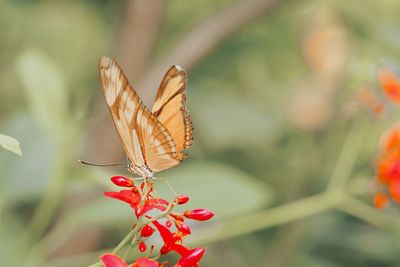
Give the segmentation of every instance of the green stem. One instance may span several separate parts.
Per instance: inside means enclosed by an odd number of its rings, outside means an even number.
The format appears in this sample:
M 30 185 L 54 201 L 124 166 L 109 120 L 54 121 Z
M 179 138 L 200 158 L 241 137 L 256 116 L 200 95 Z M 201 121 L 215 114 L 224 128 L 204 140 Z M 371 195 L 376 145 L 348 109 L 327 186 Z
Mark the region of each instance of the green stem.
M 123 239 L 114 249 L 111 253 L 116 253 L 127 244 L 129 243 L 129 242 L 133 237 L 140 229 L 141 225 L 140 221 L 139 220 L 138 223 L 136 225 Z M 103 264 L 99 261 L 87 267 L 101 267 L 102 265 Z M 140 218 L 138 219 L 140 220 Z
M 196 238 L 195 244 L 205 244 L 227 239 L 251 233 L 256 231 L 283 224 L 310 216 L 323 212 L 332 208 L 340 203 L 340 194 L 324 193 L 319 194 L 273 208 L 241 217 L 216 225 L 214 230 L 209 228 L 208 228 L 202 233 L 198 231 Z
M 379 228 L 387 230 L 393 233 L 400 238 L 400 224 L 399 226 L 400 217 L 397 215 L 385 213 L 381 211 L 377 210 L 370 205 L 368 205 L 359 200 L 352 197 L 346 197 L 346 201 L 341 205 L 337 207 L 339 210 L 348 214 L 364 221 Z
M 345 189 L 347 181 L 350 176 L 358 155 L 361 149 L 364 138 L 364 128 L 358 130 L 358 124 L 354 124 L 351 128 L 346 137 L 340 153 L 336 164 L 333 170 L 327 189 L 328 191 L 335 190 L 341 190 L 343 193 Z

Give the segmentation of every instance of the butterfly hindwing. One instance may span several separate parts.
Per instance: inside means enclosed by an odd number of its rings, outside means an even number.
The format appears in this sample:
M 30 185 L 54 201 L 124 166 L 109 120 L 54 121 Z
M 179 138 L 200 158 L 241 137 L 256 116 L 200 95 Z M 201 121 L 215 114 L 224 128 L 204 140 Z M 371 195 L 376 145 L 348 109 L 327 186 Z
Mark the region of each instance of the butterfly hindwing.
M 171 67 L 167 72 L 162 81 L 158 90 L 152 112 L 157 118 L 167 129 L 175 142 L 179 158 L 183 159 L 186 155 L 181 152 L 191 146 L 193 141 L 193 131 L 192 122 L 188 111 L 186 107 L 186 82 L 187 78 L 186 73 L 183 69 L 176 65 Z
M 100 58 L 100 75 L 105 97 L 111 113 L 115 126 L 124 146 L 124 148 L 130 161 L 136 166 L 135 171 L 142 175 L 146 175 L 146 170 L 150 169 L 153 172 L 157 172 L 179 164 L 180 160 L 175 143 L 168 131 L 148 109 L 144 105 L 137 94 L 129 83 L 123 72 L 117 63 L 113 60 L 107 57 Z

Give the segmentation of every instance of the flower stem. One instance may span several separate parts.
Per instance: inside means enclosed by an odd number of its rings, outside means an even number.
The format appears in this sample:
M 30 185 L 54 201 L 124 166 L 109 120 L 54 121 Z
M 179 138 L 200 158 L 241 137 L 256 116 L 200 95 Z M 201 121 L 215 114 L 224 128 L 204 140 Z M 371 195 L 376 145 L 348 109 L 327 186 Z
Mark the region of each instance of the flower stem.
M 381 211 L 377 210 L 370 205 L 368 205 L 357 199 L 352 197 L 347 197 L 345 203 L 336 207 L 340 210 L 350 215 L 382 229 L 389 231 L 398 237 L 400 237 L 400 224 L 399 226 L 400 216 L 393 214 L 385 213 Z
M 346 137 L 340 153 L 336 164 L 334 168 L 327 188 L 328 191 L 335 190 L 340 190 L 344 192 L 346 187 L 346 183 L 351 174 L 354 165 L 363 143 L 366 131 L 364 127 L 359 127 L 359 124 L 355 124 L 349 131 Z
M 273 208 L 230 220 L 219 225 L 215 225 L 215 231 L 211 228 L 213 227 L 207 228 L 206 232 L 202 233 L 198 229 L 198 234 L 196 237 L 195 244 L 205 244 L 227 239 L 251 233 L 256 231 L 283 224 L 317 214 L 333 208 L 341 202 L 341 198 L 335 197 L 341 195 L 323 192 L 319 194 Z

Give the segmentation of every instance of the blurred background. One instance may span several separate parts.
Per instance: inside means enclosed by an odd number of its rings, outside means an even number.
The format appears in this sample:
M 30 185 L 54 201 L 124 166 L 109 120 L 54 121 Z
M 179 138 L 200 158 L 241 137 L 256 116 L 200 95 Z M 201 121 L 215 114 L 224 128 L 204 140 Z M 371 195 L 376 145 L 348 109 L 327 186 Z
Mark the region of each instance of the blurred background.
M 399 1 L 360 1 L 208 0 L 143 0 L 121 1 L 100 0 L 78 1 L 1 0 L 0 8 L 0 133 L 15 137 L 21 143 L 22 157 L 0 149 L 0 262 L 2 266 L 46 267 L 86 266 L 97 261 L 103 252 L 112 250 L 127 233 L 135 220 L 129 206 L 103 196 L 103 191 L 116 189 L 109 180 L 109 176 L 128 173 L 122 168 L 99 168 L 80 165 L 78 159 L 96 163 L 124 163 L 125 159 L 122 145 L 118 139 L 100 88 L 98 73 L 98 58 L 103 55 L 113 57 L 120 63 L 132 84 L 147 105 L 151 106 L 160 81 L 168 67 L 177 63 L 188 71 L 188 104 L 195 128 L 194 146 L 188 151 L 189 157 L 181 165 L 158 175 L 168 179 L 175 191 L 191 196 L 188 208 L 210 208 L 217 214 L 211 222 L 192 225 L 193 236 L 185 242 L 190 246 L 205 246 L 207 251 L 200 266 L 315 266 L 322 267 L 345 266 L 400 266 L 400 210 L 393 205 L 383 211 L 376 211 L 371 204 L 371 196 L 375 190 L 373 163 L 378 138 L 383 129 L 394 122 L 399 112 L 389 108 L 377 117 L 370 109 L 359 90 L 380 96 L 375 70 L 384 63 L 396 68 L 400 59 Z M 159 179 L 155 184 L 158 195 L 173 198 L 165 183 Z

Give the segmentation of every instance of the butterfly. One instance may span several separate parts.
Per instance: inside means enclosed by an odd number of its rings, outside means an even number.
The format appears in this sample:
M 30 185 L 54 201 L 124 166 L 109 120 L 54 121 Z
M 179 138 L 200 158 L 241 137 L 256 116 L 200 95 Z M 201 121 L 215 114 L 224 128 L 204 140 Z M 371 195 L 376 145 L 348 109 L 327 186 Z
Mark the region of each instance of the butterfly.
M 193 125 L 186 104 L 186 84 L 187 76 L 185 71 L 177 65 L 171 67 L 166 73 L 160 84 L 153 107 L 151 111 L 145 106 L 134 89 L 129 83 L 121 68 L 116 61 L 107 57 L 101 57 L 99 63 L 100 79 L 106 101 L 116 128 L 130 162 L 128 170 L 145 178 L 152 178 L 156 172 L 168 169 L 179 164 L 187 155 L 182 152 L 193 144 Z

